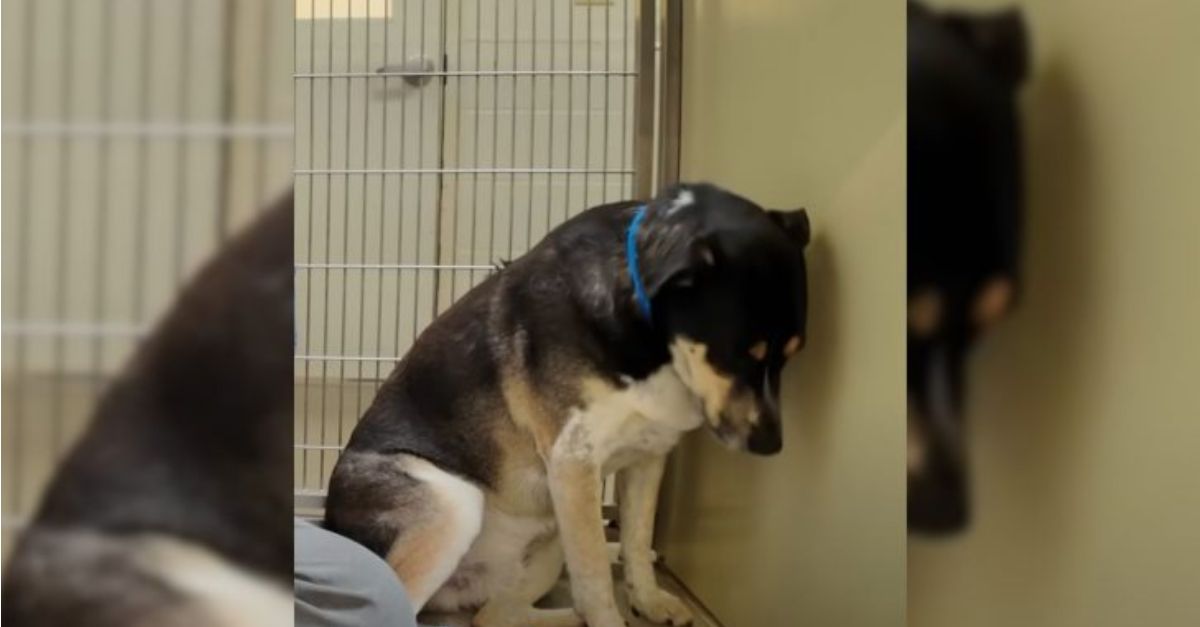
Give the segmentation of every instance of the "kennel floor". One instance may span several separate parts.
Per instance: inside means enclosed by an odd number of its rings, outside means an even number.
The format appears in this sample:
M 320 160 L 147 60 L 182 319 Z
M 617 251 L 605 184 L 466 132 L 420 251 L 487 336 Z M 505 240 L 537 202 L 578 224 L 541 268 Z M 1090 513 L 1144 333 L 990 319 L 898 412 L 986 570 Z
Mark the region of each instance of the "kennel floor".
M 676 595 L 686 604 L 693 614 L 693 627 L 722 627 L 719 623 L 704 606 L 674 575 L 660 565 L 656 569 L 660 585 L 663 589 Z M 613 574 L 618 605 L 630 627 L 661 627 L 660 624 L 647 621 L 633 615 L 629 608 L 621 571 L 618 565 L 614 565 Z M 418 618 L 422 627 L 470 627 L 470 616 L 465 614 L 448 615 L 440 614 L 423 614 Z M 571 603 L 569 587 L 569 583 L 564 576 L 548 596 L 537 605 L 548 608 L 569 607 Z

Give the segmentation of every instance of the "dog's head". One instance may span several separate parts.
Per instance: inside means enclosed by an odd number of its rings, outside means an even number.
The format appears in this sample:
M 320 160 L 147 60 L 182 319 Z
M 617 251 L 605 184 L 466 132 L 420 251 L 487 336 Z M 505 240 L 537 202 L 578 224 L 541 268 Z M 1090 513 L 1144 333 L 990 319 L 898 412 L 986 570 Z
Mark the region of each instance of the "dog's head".
M 652 301 L 655 323 L 668 340 L 674 368 L 684 383 L 700 399 L 709 426 L 725 445 L 763 455 L 778 453 L 782 445 L 779 405 L 779 376 L 786 361 L 804 346 L 807 302 L 806 270 L 803 252 L 809 238 L 809 224 L 805 211 L 767 211 L 746 199 L 710 184 L 673 186 L 648 206 L 646 231 L 641 238 L 646 247 L 646 289 Z
M 962 410 L 968 348 L 1007 312 L 1016 295 L 1021 182 L 1016 94 L 1027 72 L 1027 36 L 1019 13 L 1010 10 L 992 14 L 936 13 L 910 3 L 908 47 L 908 307 L 908 520 L 911 531 L 946 534 L 966 527 L 970 512 Z

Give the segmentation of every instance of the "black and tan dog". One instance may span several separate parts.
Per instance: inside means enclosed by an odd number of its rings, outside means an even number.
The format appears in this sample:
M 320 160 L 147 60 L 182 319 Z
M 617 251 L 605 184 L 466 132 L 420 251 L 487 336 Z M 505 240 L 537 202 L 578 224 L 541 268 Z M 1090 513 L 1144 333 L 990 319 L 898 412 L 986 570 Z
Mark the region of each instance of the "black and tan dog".
M 1021 141 L 1017 97 L 1028 70 L 1028 36 L 1021 14 L 1014 9 L 988 13 L 936 12 L 911 2 L 908 11 L 908 280 L 909 318 L 908 347 L 909 436 L 908 459 L 908 524 L 913 532 L 940 534 L 964 530 L 970 518 L 970 497 L 962 408 L 965 395 L 965 364 L 970 345 L 1004 315 L 1016 297 L 1018 281 L 1017 259 L 1022 198 Z
M 616 605 L 600 510 L 602 477 L 617 470 L 625 576 L 634 610 L 654 621 L 685 625 L 691 619 L 683 603 L 657 586 L 651 563 L 651 533 L 665 456 L 684 433 L 706 424 L 726 445 L 764 455 L 780 451 L 779 376 L 785 361 L 803 346 L 806 317 L 806 273 L 803 251 L 810 233 L 805 212 L 766 211 L 745 199 L 711 185 L 682 185 L 648 203 L 626 202 L 592 208 L 555 229 L 538 245 L 464 296 L 422 334 L 378 393 L 333 472 L 325 517 L 330 528 L 357 540 L 387 559 L 407 588 L 416 607 L 444 611 L 475 611 L 475 626 L 625 625 Z M 532 607 L 560 577 L 565 557 L 575 609 L 547 610 Z
M 291 625 L 292 522 L 291 455 L 286 444 L 291 435 L 292 343 L 292 198 L 290 193 L 202 269 L 103 396 L 88 427 L 55 474 L 34 517 L 10 555 L 3 579 L 3 623 L 8 627 L 268 627 Z

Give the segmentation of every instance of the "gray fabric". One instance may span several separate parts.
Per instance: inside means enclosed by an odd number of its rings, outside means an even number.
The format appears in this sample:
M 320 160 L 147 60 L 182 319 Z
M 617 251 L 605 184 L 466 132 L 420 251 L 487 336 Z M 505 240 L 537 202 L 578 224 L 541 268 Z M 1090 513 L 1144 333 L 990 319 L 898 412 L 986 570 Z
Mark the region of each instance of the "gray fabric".
M 297 518 L 294 525 L 294 547 L 295 627 L 417 627 L 415 614 L 401 583 L 389 566 L 377 556 L 354 541 Z

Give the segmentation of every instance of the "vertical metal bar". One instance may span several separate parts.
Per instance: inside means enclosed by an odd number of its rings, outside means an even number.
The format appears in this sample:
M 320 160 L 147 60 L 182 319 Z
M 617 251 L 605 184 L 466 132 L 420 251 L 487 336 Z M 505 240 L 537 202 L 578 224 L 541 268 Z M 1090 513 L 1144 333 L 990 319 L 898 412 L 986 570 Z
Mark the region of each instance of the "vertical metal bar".
M 332 169 L 334 165 L 334 79 L 330 78 L 325 93 L 325 167 Z M 325 261 L 332 261 L 331 233 L 334 226 L 334 174 L 325 174 Z M 325 437 L 329 404 L 329 362 L 320 362 L 320 434 L 320 444 L 329 444 Z M 325 326 L 325 331 L 322 337 L 322 353 L 329 354 L 329 337 L 332 333 L 329 315 L 329 284 L 334 276 L 331 270 L 325 272 L 324 296 L 322 300 L 322 316 Z M 329 4 L 329 18 L 325 23 L 329 25 L 329 43 L 326 47 L 326 57 L 325 66 L 330 72 L 334 71 L 334 4 Z M 321 448 L 319 456 L 320 460 L 317 468 L 319 484 L 321 473 L 325 472 L 325 449 Z
M 182 281 L 185 242 L 184 235 L 185 208 L 188 198 L 188 182 L 190 147 L 187 139 L 181 137 L 176 144 L 175 198 L 174 241 L 173 276 L 175 290 L 180 289 Z M 178 114 L 180 123 L 185 124 L 188 120 L 190 109 L 190 87 L 192 80 L 190 73 L 191 57 L 191 25 L 194 20 L 193 11 L 195 6 L 193 2 L 185 2 L 185 8 L 181 11 L 179 25 L 180 65 L 176 76 L 177 82 Z
M 380 219 L 378 247 L 380 264 L 384 263 L 386 220 L 386 195 L 388 175 L 384 174 L 379 176 L 380 182 L 380 196 L 379 211 Z M 389 108 L 387 98 L 390 77 L 383 76 L 383 91 L 385 99 L 382 106 L 381 133 L 381 167 L 386 168 L 389 142 L 388 129 L 388 116 Z M 377 271 L 378 288 L 379 292 L 377 300 L 376 357 L 383 356 L 382 320 L 383 312 L 382 303 L 384 291 L 384 272 L 381 266 Z M 383 0 L 385 9 L 383 26 L 383 65 L 389 64 L 391 19 L 388 3 L 394 0 Z M 377 391 L 380 384 L 381 376 L 382 360 L 375 360 L 375 386 Z M 397 276 L 397 289 L 399 289 L 399 280 Z M 364 96 L 370 97 L 369 93 Z
M 323 360 L 321 364 L 320 423 L 320 443 L 324 445 L 328 444 L 326 437 L 327 427 L 327 399 L 329 383 L 328 378 L 329 363 Z M 325 238 L 324 259 L 331 262 L 331 241 L 332 196 L 333 174 L 326 174 L 325 217 L 324 240 Z M 331 324 L 329 314 L 329 297 L 332 272 L 325 272 L 324 293 L 322 301 L 322 315 L 324 323 L 324 332 L 322 340 L 322 353 L 329 354 Z M 330 78 L 327 85 L 326 167 L 332 170 L 332 161 L 333 87 L 334 79 Z M 329 6 L 328 24 L 327 67 L 328 72 L 333 72 L 333 2 Z M 326 449 L 322 448 L 319 453 L 318 482 L 325 466 Z
M 454 108 L 456 117 L 454 150 L 455 168 L 463 167 L 465 151 L 462 144 L 462 112 L 464 105 L 464 89 L 465 77 L 455 75 L 454 79 L 456 99 Z M 462 176 L 454 173 L 455 197 L 455 205 L 452 215 L 454 219 L 454 226 L 451 231 L 454 235 L 454 262 L 458 261 L 460 252 L 457 248 L 458 236 L 458 221 L 464 205 L 465 189 L 462 183 Z M 464 0 L 459 0 L 458 5 L 456 38 L 457 40 L 455 62 L 460 70 L 462 63 L 462 43 L 464 38 L 463 19 L 463 6 Z M 459 273 L 455 272 L 451 274 L 451 300 L 457 298 Z M 467 246 L 469 251 L 474 242 L 468 241 Z M 443 70 L 450 71 L 450 67 L 444 67 Z
M 620 155 L 619 166 L 623 169 L 627 169 L 630 162 L 629 155 L 626 150 L 627 146 L 627 136 L 631 130 L 628 124 L 629 120 L 629 77 L 623 76 L 620 79 L 621 91 L 621 112 Z M 623 13 L 621 28 L 622 36 L 621 71 L 629 71 L 628 55 L 630 31 L 629 12 L 629 4 L 631 0 L 622 0 Z M 620 197 L 624 199 L 630 197 L 631 193 L 629 182 L 625 174 L 621 174 L 621 192 Z
M 363 98 L 362 146 L 361 167 L 365 170 L 368 166 L 368 144 L 370 117 L 369 78 L 364 77 L 361 82 Z M 364 355 L 365 344 L 364 340 L 367 279 L 367 269 L 359 271 L 360 280 L 359 291 L 359 309 L 358 344 L 357 355 Z M 361 177 L 360 189 L 362 212 L 359 249 L 363 262 L 366 262 L 367 183 L 368 178 L 364 171 Z M 367 0 L 366 13 L 364 20 L 365 35 L 364 40 L 364 66 L 370 68 L 370 49 L 372 9 L 371 0 Z M 365 380 L 363 374 L 366 362 L 360 361 L 356 364 L 358 378 L 355 384 L 355 413 L 351 418 L 356 421 L 362 410 L 362 392 L 360 388 Z M 345 442 L 344 433 L 340 442 Z
M 636 198 L 647 199 L 653 195 L 652 164 L 653 157 L 655 65 L 654 61 L 656 0 L 640 0 L 637 24 L 637 57 L 638 69 L 635 98 L 634 170 L 634 194 Z
M 591 100 L 593 76 L 589 74 L 585 78 L 585 119 L 584 157 L 583 192 L 583 204 L 575 213 L 583 211 L 590 205 L 590 152 L 592 124 L 592 104 Z M 586 42 L 586 69 L 590 72 L 593 68 L 592 61 L 593 43 L 592 14 L 594 9 L 590 6 L 585 6 L 587 35 Z
M 147 206 L 147 191 L 145 177 L 148 148 L 148 139 L 144 136 L 139 136 L 135 170 L 140 174 L 135 182 L 137 189 L 135 204 L 136 208 L 134 243 L 134 264 L 132 270 L 132 322 L 136 325 L 143 321 L 145 269 Z M 141 39 L 142 62 L 140 67 L 139 100 L 136 119 L 143 120 L 147 118 L 150 87 L 150 61 L 153 57 L 152 51 L 153 33 L 153 7 L 155 3 L 150 0 L 143 0 L 140 12 L 143 16 Z
M 516 168 L 517 143 L 516 138 L 516 120 L 517 88 L 520 78 L 515 74 L 512 78 L 511 95 L 511 115 L 512 129 L 510 135 L 511 152 L 509 163 L 510 168 Z M 510 173 L 509 178 L 510 187 L 508 233 L 508 247 L 507 258 L 511 260 L 513 256 L 514 240 L 514 231 L 516 219 L 515 194 L 515 173 Z M 513 70 L 517 69 L 517 62 L 518 48 L 517 44 L 519 31 L 518 29 L 519 7 L 517 0 L 513 0 L 512 47 L 512 62 Z
M 534 72 L 530 78 L 529 125 L 530 132 L 528 157 L 527 164 L 530 171 L 528 178 L 528 191 L 526 252 L 533 248 L 533 233 L 534 169 L 534 150 L 536 135 L 537 73 L 537 50 L 538 46 L 537 31 L 537 0 L 531 0 L 531 30 L 530 69 Z
M 309 412 L 309 399 L 312 393 L 311 360 L 304 360 L 303 372 L 304 384 L 303 406 L 302 411 L 304 419 L 302 445 L 311 445 L 309 430 L 310 417 Z M 313 272 L 309 271 L 304 274 L 306 282 L 305 313 L 306 311 L 305 332 L 303 339 L 304 353 L 313 354 L 311 343 L 312 333 L 312 310 Z M 309 93 L 308 154 L 307 167 L 314 167 L 315 153 L 315 95 L 317 79 L 308 82 Z M 316 260 L 313 253 L 314 175 L 307 175 L 308 191 L 306 255 L 309 261 Z M 315 22 L 309 22 L 309 70 L 315 70 Z M 309 449 L 302 449 L 301 485 L 307 486 Z M 310 16 L 315 17 L 315 0 L 310 0 Z
M 601 193 L 600 204 L 608 201 L 607 171 L 611 166 L 609 162 L 609 143 L 610 91 L 610 84 L 613 77 L 607 73 L 611 70 L 611 41 L 610 18 L 611 8 L 606 6 L 604 10 L 605 14 L 604 27 L 604 70 L 607 74 L 603 77 L 604 85 L 604 97 L 602 135 L 604 145 L 602 153 L 603 157 L 601 166 L 604 172 L 601 176 Z
M 488 253 L 484 263 L 490 264 L 495 262 L 495 244 L 497 208 L 497 189 L 499 174 L 494 172 L 488 175 L 491 183 L 490 204 L 490 214 L 488 230 Z M 492 76 L 492 84 L 493 98 L 491 110 L 492 116 L 492 151 L 490 164 L 492 168 L 498 168 L 498 143 L 499 111 L 498 107 L 500 75 Z M 500 27 L 499 23 L 500 15 L 500 0 L 493 0 L 493 72 L 497 72 L 500 52 Z
M 232 123 L 234 116 L 234 93 L 236 88 L 235 73 L 237 54 L 237 28 L 236 9 L 233 0 L 224 0 L 222 4 L 223 28 L 222 38 L 226 39 L 221 51 L 222 55 L 221 68 L 222 73 L 220 119 L 221 123 Z M 215 240 L 219 243 L 225 240 L 229 230 L 231 204 L 230 185 L 234 137 L 226 137 L 219 140 L 218 175 L 218 202 L 215 213 L 216 217 L 214 226 Z M 263 53 L 258 56 L 265 59 L 267 54 Z
M 568 74 L 567 79 L 568 86 L 566 156 L 566 167 L 569 171 L 572 165 L 572 145 L 574 121 L 574 90 L 575 74 Z M 568 70 L 575 70 L 574 31 L 574 23 L 575 7 L 572 2 L 569 6 L 568 43 Z M 574 181 L 571 174 L 567 173 L 563 175 L 566 185 L 562 221 L 566 220 L 570 216 L 571 190 Z
M 338 392 L 335 414 L 337 422 L 336 429 L 337 444 L 341 443 L 346 388 L 352 384 L 347 380 L 346 371 L 349 362 L 343 360 L 339 362 L 337 386 Z M 342 250 L 343 262 L 349 263 L 350 221 L 350 191 L 351 175 L 342 176 L 343 194 L 343 227 Z M 347 350 L 346 341 L 349 268 L 343 268 L 342 272 L 339 350 L 343 353 Z M 346 95 L 344 142 L 344 159 L 346 168 L 350 166 L 350 153 L 352 90 L 353 79 L 347 75 L 344 82 Z M 353 20 L 350 3 L 346 3 L 346 70 L 348 74 L 352 71 Z M 365 222 L 365 210 L 361 217 Z
M 70 262 L 69 243 L 70 205 L 70 185 L 53 185 L 57 198 L 57 245 L 54 308 L 54 318 L 61 321 L 66 318 L 67 268 Z M 56 334 L 53 340 L 51 405 L 50 409 L 51 431 L 51 444 L 55 458 L 60 454 L 63 442 L 63 385 L 65 377 L 65 334 Z M 62 27 L 64 42 L 63 68 L 60 85 L 62 101 L 61 114 L 63 121 L 69 121 L 72 117 L 71 105 L 74 101 L 74 5 L 63 5 Z M 72 178 L 71 137 L 64 133 L 59 142 L 57 172 L 61 173 L 62 179 L 68 181 Z
M 258 55 L 257 76 L 258 80 L 255 116 L 257 122 L 266 124 L 268 112 L 267 108 L 269 79 L 268 74 L 270 54 L 273 48 L 274 26 L 273 28 L 274 13 L 273 8 L 277 3 L 270 0 L 260 2 L 261 19 L 259 36 L 263 52 Z M 254 161 L 252 172 L 254 188 L 253 202 L 256 211 L 262 211 L 265 203 L 265 165 L 267 145 L 265 137 L 260 136 L 255 140 Z
M 547 157 L 546 168 L 554 168 L 554 141 L 555 111 L 554 106 L 556 86 L 556 75 L 552 74 L 548 77 L 549 87 L 548 110 Z M 556 0 L 550 0 L 550 71 L 557 70 L 556 21 L 555 12 Z M 546 224 L 545 233 L 549 232 L 553 223 L 552 213 L 553 203 L 553 182 L 554 178 L 552 174 L 546 173 Z
M 423 202 L 423 193 L 425 174 L 417 174 L 417 213 L 415 243 L 417 262 L 422 263 L 421 246 L 423 238 L 422 226 Z M 412 314 L 412 327 L 410 335 L 410 348 L 415 341 L 419 328 L 418 317 L 420 308 L 421 282 L 422 274 L 417 270 L 414 274 L 413 284 L 414 288 Z M 418 110 L 418 127 L 419 131 L 418 152 L 418 167 L 422 167 L 424 163 L 424 144 L 426 137 L 424 121 L 425 107 L 425 94 L 421 92 Z M 420 39 L 419 46 L 419 54 L 424 55 L 426 48 L 426 8 L 427 0 L 421 0 L 419 18 Z
M 403 263 L 403 238 L 406 176 L 405 172 L 398 174 L 399 190 L 397 233 L 397 263 Z M 395 333 L 394 337 L 396 345 L 393 355 L 401 355 L 401 313 L 403 298 L 403 274 L 397 269 L 396 287 L 395 318 Z M 400 168 L 404 167 L 407 155 L 406 132 L 409 117 L 405 100 L 401 98 L 399 150 Z M 401 13 L 400 17 L 401 31 L 400 53 L 403 60 L 407 57 L 407 36 L 408 26 L 407 21 L 409 0 L 399 0 L 401 5 Z
M 23 168 L 22 176 L 15 180 L 18 185 L 17 220 L 20 237 L 16 240 L 18 265 L 15 315 L 22 320 L 28 319 L 29 299 L 29 279 L 33 273 L 29 266 L 29 255 L 31 244 L 31 220 L 30 200 L 33 177 L 31 163 L 31 140 L 27 135 L 19 138 L 17 163 Z M 11 391 L 15 411 L 14 428 L 15 445 L 12 450 L 15 461 L 14 484 L 12 488 L 13 511 L 19 514 L 24 513 L 24 446 L 26 355 L 26 340 L 24 335 L 18 335 L 15 339 L 15 381 Z M 37 3 L 26 3 L 22 23 L 24 31 L 23 44 L 26 48 L 25 65 L 21 78 L 20 115 L 22 120 L 28 120 L 33 109 L 34 75 L 37 60 L 35 35 Z
M 667 0 L 662 19 L 662 77 L 660 102 L 659 159 L 659 186 L 664 187 L 675 183 L 679 180 L 681 120 L 680 116 L 682 80 L 682 56 L 683 46 L 682 11 L 685 3 L 681 0 Z
M 445 173 L 438 173 L 435 178 L 434 209 L 434 235 L 431 239 L 434 249 L 431 256 L 434 264 L 442 263 L 442 239 L 444 231 L 445 191 L 447 179 Z M 446 76 L 435 82 L 439 90 L 435 117 L 437 169 L 442 170 L 446 169 L 446 131 L 445 127 L 447 115 L 446 94 Z M 437 65 L 445 69 L 447 62 L 447 3 L 438 2 L 438 21 L 437 30 L 439 39 L 436 49 L 439 53 Z M 442 280 L 442 270 L 433 270 L 430 304 L 430 321 L 438 316 L 438 303 Z M 456 235 L 456 231 L 448 230 L 452 235 Z
M 469 246 L 471 251 L 469 263 L 473 265 L 478 263 L 477 259 L 475 239 L 477 230 L 479 183 L 479 174 L 472 174 L 472 213 Z M 480 97 L 480 78 L 476 73 L 474 96 L 474 132 L 472 136 L 474 144 L 474 156 L 471 168 L 478 168 L 481 158 L 479 137 Z M 475 0 L 476 19 L 475 30 L 475 60 L 474 71 L 478 73 L 481 66 L 481 20 L 482 8 L 480 0 Z M 475 286 L 475 273 L 471 273 L 470 286 Z
M 110 174 L 109 164 L 110 140 L 106 133 L 99 138 L 99 151 L 97 201 L 97 221 L 94 241 L 97 253 L 93 276 L 94 296 L 92 311 L 92 319 L 101 323 L 105 318 L 105 296 L 107 292 L 107 257 Z M 101 9 L 100 30 L 101 47 L 99 63 L 100 109 L 100 119 L 103 124 L 112 122 L 111 107 L 112 61 L 112 19 L 113 5 L 108 3 Z M 99 394 L 105 344 L 105 334 L 97 333 L 93 338 L 91 354 L 91 370 L 93 377 L 93 394 Z

